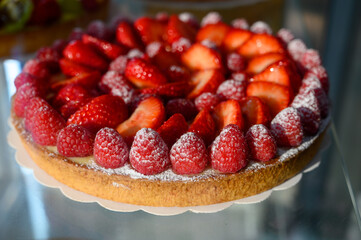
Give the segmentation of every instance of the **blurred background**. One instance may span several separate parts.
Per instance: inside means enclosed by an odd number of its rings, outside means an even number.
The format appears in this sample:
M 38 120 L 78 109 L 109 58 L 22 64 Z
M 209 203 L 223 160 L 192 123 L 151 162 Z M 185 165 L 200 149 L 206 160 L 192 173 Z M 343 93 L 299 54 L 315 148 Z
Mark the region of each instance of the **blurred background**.
M 0 124 L 0 154 L 0 239 L 169 239 L 217 239 L 361 239 L 360 230 L 356 216 L 360 214 L 354 207 L 353 200 L 361 206 L 361 93 L 361 0 L 251 0 L 203 1 L 179 0 L 175 1 L 155 0 L 112 0 L 103 4 L 96 10 L 72 10 L 62 23 L 8 34 L 3 32 L 0 36 L 0 109 L 1 115 Z M 270 198 L 260 203 L 245 205 L 235 205 L 220 212 L 208 214 L 200 214 L 189 212 L 175 216 L 164 217 L 156 216 L 140 211 L 132 213 L 118 213 L 107 210 L 95 203 L 78 203 L 67 198 L 58 190 L 42 186 L 35 180 L 30 170 L 20 167 L 15 161 L 15 152 L 6 142 L 6 137 L 10 129 L 7 123 L 10 111 L 10 97 L 14 93 L 13 80 L 20 70 L 25 60 L 33 56 L 37 44 L 46 45 L 43 41 L 53 41 L 58 38 L 66 38 L 70 29 L 77 26 L 85 28 L 92 19 L 100 19 L 110 23 L 114 16 L 121 15 L 135 18 L 145 14 L 153 16 L 160 11 L 165 11 L 170 13 L 193 12 L 200 20 L 208 11 L 219 11 L 227 22 L 237 17 L 244 17 L 251 23 L 257 20 L 265 20 L 276 31 L 282 27 L 289 28 L 297 38 L 303 39 L 307 46 L 319 50 L 331 82 L 330 96 L 332 103 L 332 116 L 341 145 L 342 155 L 337 149 L 335 141 L 331 140 L 331 145 L 322 155 L 321 165 L 313 171 L 304 175 L 300 183 L 289 189 L 273 193 Z M 12 47 L 4 47 L 10 38 L 13 43 Z M 68 0 L 69 7 L 80 1 Z M 347 186 L 348 181 L 353 185 L 353 193 Z M 0 10 L 0 25 L 5 14 Z M 54 27 L 60 30 L 52 36 Z M 39 31 L 35 38 L 31 31 Z M 342 167 L 344 163 L 349 174 Z M 79 19 L 80 11 L 83 15 Z

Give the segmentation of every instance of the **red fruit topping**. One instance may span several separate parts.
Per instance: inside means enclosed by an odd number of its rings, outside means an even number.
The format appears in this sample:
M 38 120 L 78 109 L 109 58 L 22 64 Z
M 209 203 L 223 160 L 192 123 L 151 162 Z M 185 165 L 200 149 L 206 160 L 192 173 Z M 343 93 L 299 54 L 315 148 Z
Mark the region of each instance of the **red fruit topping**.
M 293 59 L 293 60 L 298 61 L 300 61 L 304 53 L 306 52 L 307 48 L 305 44 L 302 40 L 298 39 L 293 39 L 288 43 L 287 48 L 289 53 Z
M 315 75 L 311 74 L 306 74 L 302 80 L 302 82 L 301 86 L 299 90 L 299 94 L 303 94 L 306 93 L 311 90 L 317 88 L 322 88 L 322 85 L 320 81 Z
M 321 58 L 318 52 L 319 51 L 317 51 L 313 49 L 307 49 L 302 56 L 300 60 L 301 65 L 306 69 L 310 69 L 314 67 L 317 67 L 321 65 Z
M 208 162 L 207 150 L 203 140 L 198 136 L 195 133 L 189 132 L 183 135 L 182 135 L 180 139 L 174 144 L 170 151 L 170 159 L 172 164 L 172 168 L 175 173 L 183 175 L 184 174 L 196 174 L 202 172 L 205 168 Z
M 240 101 L 240 104 L 245 123 L 247 129 L 251 127 L 252 125 L 259 124 L 268 125 L 268 124 L 271 119 L 268 107 L 267 106 L 260 98 L 252 96 L 248 96 L 246 97 Z
M 117 168 L 123 166 L 128 160 L 129 156 L 129 152 L 127 144 L 118 132 L 112 128 L 103 128 L 97 132 L 94 143 L 94 158 L 97 164 L 103 167 L 108 168 Z
M 242 71 L 238 72 L 236 72 L 232 73 L 230 79 L 232 79 L 237 81 L 241 81 L 247 83 L 248 79 L 248 77 L 246 73 Z
M 177 113 L 179 113 L 183 115 L 187 121 L 192 120 L 198 112 L 194 104 L 191 100 L 182 98 L 179 98 L 175 99 L 169 100 L 167 104 L 166 105 L 166 112 L 168 117 L 169 117 Z
M 134 58 L 128 62 L 125 71 L 125 75 L 129 81 L 133 83 L 136 86 L 140 88 L 155 87 L 166 83 L 167 81 L 165 77 L 157 67 L 150 63 L 143 60 L 139 58 Z
M 41 97 L 42 95 L 41 91 L 39 89 L 35 84 L 29 82 L 20 86 L 16 92 L 16 94 L 14 98 L 14 110 L 15 114 L 19 117 L 24 117 L 25 115 L 25 109 L 31 99 L 35 97 Z
M 76 124 L 84 127 L 95 133 L 100 129 L 104 127 L 115 127 L 126 119 L 128 115 L 127 109 L 125 104 L 123 100 L 119 97 L 108 95 L 102 95 L 91 100 L 89 103 L 82 107 L 72 115 L 70 117 L 67 122 L 68 125 L 72 124 Z
M 226 126 L 230 124 L 234 124 L 239 126 L 241 130 L 244 128 L 244 120 L 243 120 L 241 108 L 238 101 L 232 99 L 220 103 L 214 108 L 213 115 L 218 131 L 220 131 Z
M 202 93 L 207 92 L 215 93 L 220 84 L 224 81 L 224 76 L 221 71 L 215 69 L 211 69 L 209 70 L 204 70 L 196 72 L 191 76 L 191 81 L 190 83 L 193 88 L 187 97 L 192 99 L 197 97 L 202 94 Z
M 328 116 L 329 110 L 329 104 L 330 106 L 329 100 L 325 92 L 322 88 L 317 88 L 310 90 L 315 92 L 314 93 L 317 99 L 321 114 L 321 117 L 324 118 Z
M 115 59 L 119 56 L 126 53 L 127 49 L 118 45 L 102 40 L 86 34 L 85 33 L 82 37 L 82 39 L 83 43 L 87 44 L 95 49 L 104 56 L 110 60 L 114 60 Z
M 50 72 L 45 62 L 43 62 L 38 59 L 29 59 L 24 66 L 22 71 L 26 73 L 30 74 L 34 76 L 45 80 L 49 78 L 50 76 Z
M 96 71 L 97 72 L 86 72 L 80 73 L 76 75 L 71 78 L 59 81 L 54 82 L 51 86 L 52 89 L 56 90 L 66 85 L 71 84 L 78 84 L 87 89 L 93 89 L 97 86 L 99 82 L 101 77 L 100 73 Z
M 128 144 L 133 140 L 133 138 L 138 131 L 143 128 L 149 128 L 156 129 L 164 122 L 165 116 L 165 112 L 164 107 L 162 102 L 159 98 L 153 97 L 148 97 L 139 103 L 139 104 L 130 117 L 125 121 L 118 125 L 116 129 L 125 139 Z
M 195 43 L 186 51 L 181 55 L 181 59 L 184 65 L 190 69 L 193 70 L 215 69 L 221 69 L 222 67 L 222 62 L 221 57 L 218 52 L 211 48 L 207 47 L 200 43 Z
M 169 19 L 169 16 L 167 12 L 159 12 L 155 15 L 155 19 L 160 22 L 165 23 L 167 23 Z
M 196 29 L 194 28 L 190 25 L 180 20 L 177 15 L 171 15 L 169 19 L 166 32 L 167 34 L 167 39 L 168 43 L 172 44 L 172 43 L 177 41 L 181 38 L 189 39 L 189 40 L 193 42 L 195 38 L 196 33 Z
M 107 41 L 111 41 L 113 36 L 113 35 L 110 28 L 102 21 L 100 20 L 92 20 L 94 21 L 90 22 L 87 28 L 87 34 L 101 40 Z
M 277 37 L 283 41 L 283 43 L 287 44 L 295 38 L 293 34 L 287 29 L 283 28 L 281 28 L 277 33 Z
M 156 20 L 148 17 L 140 17 L 134 22 L 134 26 L 137 31 L 141 37 L 142 40 L 146 45 L 153 42 L 159 41 L 161 42 L 166 39 L 166 31 L 167 25 Z
M 321 83 L 324 90 L 327 95 L 329 91 L 329 81 L 327 72 L 323 66 L 319 65 L 320 66 L 313 67 L 307 71 L 304 77 L 304 78 L 308 78 L 306 77 L 313 75 L 317 77 Z
M 278 146 L 283 147 L 295 147 L 299 146 L 302 142 L 303 138 L 303 133 L 300 115 L 298 113 L 296 109 L 292 107 L 288 107 L 277 114 L 271 122 L 270 127 L 271 132 L 274 137 L 276 141 Z
M 302 94 L 304 95 L 299 94 L 295 97 L 291 105 L 291 107 L 292 107 L 296 108 L 301 118 L 301 120 L 304 132 L 313 135 L 317 133 L 318 131 L 321 119 L 321 115 L 317 99 L 315 95 L 314 91 L 311 91 L 307 94 Z
M 232 52 L 239 48 L 244 43 L 252 36 L 252 33 L 250 31 L 242 29 L 231 29 L 226 35 L 223 41 L 223 48 L 224 48 L 226 52 Z
M 26 108 L 25 115 L 25 127 L 31 134 L 34 141 L 38 144 L 48 146 L 56 146 L 58 132 L 66 125 L 64 120 L 59 113 L 55 110 L 44 100 L 38 97 L 33 97 L 35 98 L 30 99 L 29 103 Z
M 83 98 L 76 101 L 71 101 L 62 105 L 59 109 L 60 114 L 66 119 L 67 119 L 82 107 L 88 103 L 91 99 L 92 98 Z
M 197 18 L 192 14 L 188 12 L 182 12 L 184 13 L 180 13 L 178 16 L 180 20 L 190 25 L 196 29 L 198 29 L 200 25 Z
M 69 43 L 70 42 L 76 40 L 81 40 L 83 35 L 84 34 L 85 34 L 84 30 L 81 28 L 77 27 L 73 29 L 70 34 L 68 38 Z
M 57 72 L 59 69 L 59 60 L 61 55 L 60 55 L 56 49 L 49 47 L 43 47 L 37 51 L 36 58 L 45 63 L 48 69 L 53 72 Z
M 63 58 L 59 60 L 59 62 L 60 68 L 64 75 L 65 74 L 67 76 L 75 76 L 82 73 L 90 73 L 94 72 L 94 69 L 85 66 L 77 63 L 68 59 L 64 58 Z
M 248 131 L 246 135 L 246 140 L 248 145 L 249 155 L 250 155 L 252 159 L 264 162 L 271 160 L 276 155 L 277 151 L 277 147 L 276 142 L 271 133 L 270 130 L 263 125 L 261 124 L 256 124 L 258 125 L 253 125 Z
M 188 129 L 188 125 L 185 119 L 182 114 L 178 113 L 177 113 L 173 115 L 158 128 L 157 131 L 160 135 L 169 148 L 171 148 L 174 143 L 176 142 L 179 137 L 185 133 Z
M 132 146 L 130 150 L 129 159 L 132 166 L 135 170 L 143 174 L 148 175 L 152 175 L 160 173 L 164 171 L 168 168 L 170 164 L 170 160 L 168 154 L 168 148 L 160 136 L 157 132 L 149 128 L 143 128 L 136 133 Z
M 162 44 L 158 42 L 154 42 L 148 45 L 147 46 L 146 51 L 148 56 L 151 57 L 152 61 L 161 71 L 165 72 L 172 66 L 180 66 L 180 62 L 177 56 L 174 54 L 166 50 L 166 47 Z
M 94 134 L 85 128 L 81 126 L 75 125 L 70 125 L 60 130 L 57 139 L 57 146 L 58 152 L 62 155 L 66 157 L 84 157 L 89 156 L 93 154 Z
M 184 67 L 175 65 L 171 65 L 166 71 L 166 74 L 170 82 L 175 82 L 188 81 L 190 78 L 190 73 L 188 69 Z
M 103 76 L 99 84 L 100 88 L 105 92 L 109 93 L 114 96 L 118 96 L 122 98 L 126 104 L 130 103 L 135 94 L 135 90 L 133 88 L 128 82 L 124 75 L 118 72 L 114 71 L 107 71 Z
M 261 34 L 272 34 L 272 30 L 268 24 L 262 21 L 257 21 L 255 22 L 251 25 L 250 30 L 251 31 L 254 33 Z
M 247 88 L 247 96 L 255 96 L 260 98 L 268 107 L 270 111 L 271 117 L 274 117 L 278 113 L 289 105 L 293 98 L 292 90 L 290 88 L 275 83 L 267 82 L 250 82 Z
M 197 135 L 201 137 L 207 146 L 212 143 L 213 140 L 215 136 L 216 130 L 216 126 L 212 116 L 211 115 L 208 110 L 204 109 L 204 110 L 200 111 L 195 118 L 192 123 L 189 127 L 188 132 L 193 132 L 197 134 Z
M 217 47 L 221 46 L 224 39 L 226 35 L 231 28 L 226 24 L 221 22 L 217 22 L 219 23 L 209 24 L 206 25 L 200 29 L 199 30 L 196 36 L 196 41 L 199 42 L 206 40 L 212 41 Z
M 251 58 L 255 56 L 267 53 L 272 52 L 284 53 L 285 51 L 280 41 L 275 37 L 271 35 L 265 34 L 254 34 L 237 50 L 239 54 L 246 57 L 247 58 Z
M 23 85 L 27 83 L 29 83 L 36 86 L 40 88 L 44 88 L 44 84 L 46 85 L 44 81 L 41 79 L 30 74 L 25 72 L 22 72 L 15 78 L 14 83 L 15 86 L 17 90 L 18 89 Z
M 214 24 L 218 23 L 222 21 L 222 19 L 221 15 L 217 12 L 209 12 L 208 14 L 204 16 L 201 22 L 201 26 L 203 27 L 209 24 Z
M 223 173 L 233 173 L 237 172 L 241 169 L 247 165 L 247 144 L 245 138 L 241 129 L 236 125 L 227 125 L 222 131 L 218 137 L 216 138 L 211 147 L 210 155 L 212 168 L 219 171 Z
M 175 41 L 171 44 L 172 52 L 180 55 L 181 54 L 182 54 L 191 47 L 192 44 L 190 40 L 185 38 L 180 38 L 176 41 Z
M 246 19 L 242 18 L 238 18 L 233 20 L 232 20 L 231 24 L 233 28 L 240 29 L 245 29 L 245 30 L 249 29 L 249 25 Z
M 53 101 L 53 105 L 54 107 L 58 107 L 68 103 L 71 102 L 76 103 L 74 102 L 79 102 L 86 103 L 91 100 L 91 96 L 90 92 L 81 85 L 77 84 L 70 84 L 66 85 L 58 92 Z
M 75 40 L 75 41 L 70 42 L 67 46 L 63 51 L 63 55 L 68 59 L 76 63 L 84 65 L 91 68 L 95 68 L 97 70 L 102 71 L 106 71 L 108 67 L 108 64 L 105 59 L 98 54 L 96 52 L 92 47 L 86 44 L 79 40 Z
M 220 84 L 217 90 L 217 95 L 218 95 L 223 99 L 229 99 L 240 100 L 246 96 L 246 81 L 239 81 L 231 79 L 232 80 L 227 80 Z
M 118 25 L 116 32 L 116 38 L 119 43 L 131 49 L 135 48 L 140 49 L 140 50 L 144 48 L 143 44 L 138 34 L 134 28 L 129 22 L 123 21 Z
M 194 102 L 197 109 L 200 111 L 204 109 L 211 110 L 219 103 L 220 103 L 221 99 L 218 95 L 208 92 L 204 93 L 203 93 L 196 98 Z
M 177 82 L 164 84 L 159 86 L 155 88 L 151 88 L 143 89 L 145 91 L 141 91 L 147 93 L 145 92 L 156 94 L 160 96 L 169 97 L 173 98 L 176 97 L 185 97 L 185 96 L 188 91 L 189 86 L 188 82 L 184 81 L 182 82 Z
M 226 58 L 226 65 L 228 70 L 232 72 L 236 72 L 245 70 L 246 64 L 245 58 L 238 54 L 234 52 L 229 54 L 228 54 Z
M 259 73 L 265 70 L 267 67 L 273 63 L 277 62 L 286 58 L 287 57 L 283 54 L 279 53 L 267 53 L 265 54 L 259 55 L 255 57 L 250 60 L 247 67 L 246 72 L 252 75 L 258 74 Z
M 108 70 L 112 71 L 116 71 L 120 73 L 124 74 L 128 60 L 128 57 L 124 55 L 121 55 L 115 59 L 110 63 L 109 68 Z

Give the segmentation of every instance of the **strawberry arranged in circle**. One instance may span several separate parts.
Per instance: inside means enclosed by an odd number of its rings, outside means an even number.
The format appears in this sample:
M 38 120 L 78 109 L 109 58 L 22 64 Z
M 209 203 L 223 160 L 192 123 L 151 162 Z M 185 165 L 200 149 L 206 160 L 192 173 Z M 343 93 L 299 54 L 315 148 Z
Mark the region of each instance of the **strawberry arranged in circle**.
M 206 147 L 203 140 L 198 136 L 195 133 L 189 132 L 181 136 L 179 140 L 173 145 L 170 151 L 170 159 L 172 166 L 173 171 L 178 174 L 184 175 L 185 174 L 198 174 L 204 170 L 208 162 L 208 156 Z
M 252 159 L 259 161 L 266 162 L 272 159 L 273 159 L 277 152 L 277 147 L 276 142 L 268 128 L 261 124 L 256 124 L 249 128 L 249 129 L 246 134 L 246 140 L 248 145 L 249 153 Z
M 126 53 L 127 49 L 118 45 L 105 41 L 89 35 L 85 34 L 82 37 L 82 42 L 93 47 L 95 49 L 110 60 L 114 60 L 115 59 L 119 56 Z
M 95 72 L 93 71 L 95 70 L 90 67 L 85 66 L 70 60 L 66 58 L 61 58 L 59 61 L 59 65 L 62 72 L 67 76 L 76 76 L 83 73 L 90 73 Z
M 136 30 L 140 36 L 142 41 L 146 45 L 153 42 L 160 42 L 165 41 L 167 36 L 166 31 L 167 25 L 161 22 L 149 17 L 140 17 L 134 22 L 134 26 Z
M 247 66 L 246 72 L 252 75 L 258 74 L 259 73 L 263 71 L 269 66 L 274 63 L 284 59 L 286 59 L 286 55 L 285 55 L 281 53 L 273 52 L 269 52 L 271 53 L 268 53 L 256 56 L 252 58 L 249 62 Z
M 33 97 L 35 98 L 30 99 L 29 103 L 26 108 L 25 115 L 25 128 L 30 132 L 34 142 L 41 145 L 46 146 L 55 146 L 57 142 L 57 136 L 60 130 L 66 126 L 65 120 L 61 116 L 58 112 L 43 99 L 38 97 Z
M 81 85 L 83 87 L 87 89 L 93 89 L 97 86 L 99 81 L 100 81 L 101 76 L 99 72 L 95 71 L 91 72 L 85 72 L 77 74 L 74 76 L 70 78 L 64 79 L 66 80 L 57 81 L 51 84 L 51 88 L 54 90 L 58 90 L 58 89 L 70 84 L 70 85 L 75 84 Z
M 220 70 L 214 69 L 210 69 L 208 70 L 203 70 L 195 72 L 191 77 L 191 79 L 190 84 L 192 89 L 188 95 L 187 94 L 187 98 L 193 99 L 205 92 L 208 92 L 215 93 L 220 84 L 224 81 L 224 77 Z
M 277 114 L 271 122 L 270 127 L 271 132 L 274 137 L 276 141 L 278 146 L 283 147 L 295 147 L 299 146 L 302 142 L 303 138 L 303 130 L 300 116 L 296 109 L 292 107 L 288 107 Z
M 133 168 L 140 173 L 147 175 L 152 175 L 160 173 L 166 170 L 170 166 L 169 151 L 168 147 L 157 132 L 152 129 L 148 128 L 141 128 L 136 134 L 132 145 L 130 150 L 129 157 L 130 163 Z
M 197 135 L 201 137 L 207 146 L 212 143 L 216 133 L 216 125 L 211 114 L 210 113 L 207 109 L 203 109 L 205 110 L 200 111 L 195 118 L 192 123 L 189 127 L 188 131 L 196 133 Z
M 67 126 L 60 131 L 57 138 L 57 143 L 56 145 L 59 153 L 66 157 L 84 157 L 89 156 L 93 154 L 94 134 L 87 129 L 81 126 L 72 124 Z
M 245 125 L 247 129 L 251 127 L 252 125 L 259 124 L 267 125 L 268 126 L 269 121 L 270 123 L 271 118 L 268 107 L 267 106 L 260 98 L 253 96 L 248 96 L 246 97 L 240 101 L 241 110 L 245 121 Z
M 95 133 L 100 129 L 104 127 L 115 127 L 126 119 L 128 116 L 127 108 L 124 102 L 120 97 L 108 95 L 102 95 L 91 100 L 89 103 L 82 107 L 72 115 L 71 115 L 67 121 L 68 125 L 72 124 L 76 124 L 84 127 Z
M 200 43 L 195 43 L 187 50 L 181 55 L 181 59 L 183 64 L 187 67 L 192 70 L 217 69 L 221 69 L 223 68 L 222 64 L 222 60 L 220 54 L 215 50 L 206 46 L 205 46 Z
M 117 42 L 131 49 L 135 48 L 140 49 L 140 50 L 145 48 L 144 47 L 139 35 L 138 34 L 135 29 L 133 25 L 126 21 L 123 21 L 119 23 L 119 24 L 116 31 L 116 36 Z
M 157 131 L 160 135 L 169 148 L 171 148 L 173 144 L 177 141 L 178 138 L 188 130 L 188 125 L 183 115 L 179 113 L 177 113 L 173 115 L 158 128 Z
M 168 43 L 172 44 L 172 43 L 177 41 L 181 38 L 189 39 L 189 40 L 193 42 L 195 38 L 196 33 L 196 29 L 192 26 L 180 20 L 178 16 L 176 15 L 171 15 L 169 18 L 166 31 L 167 35 L 167 39 Z
M 96 135 L 94 142 L 94 150 L 93 152 L 94 156 L 94 160 L 101 166 L 107 168 L 117 168 L 122 166 L 128 161 L 129 157 L 129 150 L 127 144 L 121 136 L 115 129 L 106 127 L 99 130 Z
M 235 28 L 228 31 L 223 40 L 223 41 L 222 45 L 226 52 L 233 52 L 239 48 L 241 46 L 252 36 L 252 32 L 249 31 L 244 29 L 237 29 Z
M 232 124 L 237 125 L 242 131 L 244 127 L 244 120 L 243 120 L 241 108 L 239 102 L 233 99 L 229 99 L 231 100 L 224 101 L 220 103 L 214 108 L 213 113 L 213 117 L 215 121 L 218 131 L 220 131 L 226 126 L 230 124 Z
M 208 24 L 199 29 L 199 30 L 196 36 L 196 41 L 199 42 L 206 40 L 212 41 L 217 47 L 221 46 L 224 39 L 231 27 L 226 24 L 222 22 L 220 22 L 216 23 Z
M 222 173 L 234 173 L 245 167 L 248 163 L 247 158 L 247 144 L 245 138 L 241 129 L 236 125 L 231 124 L 225 127 L 211 145 L 210 156 L 212 168 Z

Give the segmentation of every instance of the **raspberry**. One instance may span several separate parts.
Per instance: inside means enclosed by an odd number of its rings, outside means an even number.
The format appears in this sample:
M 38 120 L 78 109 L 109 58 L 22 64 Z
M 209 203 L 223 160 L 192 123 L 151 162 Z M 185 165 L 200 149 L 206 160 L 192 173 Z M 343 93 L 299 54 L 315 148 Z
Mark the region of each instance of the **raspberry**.
M 59 113 L 55 110 L 44 100 L 38 97 L 35 97 L 30 100 L 25 112 L 25 127 L 31 134 L 34 141 L 35 142 L 41 145 L 50 146 L 56 146 L 58 132 L 65 127 L 65 122 Z
M 126 66 L 128 61 L 128 57 L 123 55 L 121 55 L 112 61 L 109 66 L 109 70 L 112 71 L 117 71 L 122 74 L 124 74 Z
M 69 125 L 62 129 L 59 133 L 57 139 L 57 146 L 58 152 L 62 155 L 66 157 L 84 157 L 89 156 L 93 154 L 94 136 L 90 131 L 83 127 L 78 125 Z
M 246 82 L 245 83 L 246 85 L 247 81 L 247 74 L 245 72 L 241 71 L 239 72 L 235 72 L 231 74 L 231 79 L 238 81 Z
M 303 136 L 303 132 L 302 128 L 301 119 L 296 109 L 292 107 L 288 107 L 279 112 L 271 122 L 270 127 L 271 132 L 274 137 L 276 141 L 278 146 L 283 147 L 295 147 L 299 146 L 302 142 Z
M 308 92 L 313 89 L 320 88 L 322 88 L 322 84 L 321 83 L 317 77 L 311 74 L 306 74 L 303 79 L 302 82 L 301 86 L 299 90 L 299 94 L 303 94 Z
M 314 67 L 320 66 L 321 64 L 321 58 L 318 52 L 319 51 L 317 51 L 313 49 L 307 49 L 302 56 L 300 60 L 301 65 L 306 69 L 310 69 Z
M 319 128 L 320 122 L 321 121 L 320 110 L 316 96 L 314 91 L 311 91 L 306 94 L 298 94 L 294 99 L 291 105 L 291 107 L 292 107 L 296 108 L 301 118 L 302 125 L 305 132 L 306 133 L 308 133 L 312 135 L 316 134 Z
M 135 170 L 143 174 L 147 175 L 151 175 L 160 173 L 164 171 L 169 167 L 170 163 L 168 152 L 168 147 L 157 132 L 149 128 L 143 128 L 137 132 L 130 150 L 129 159 L 132 166 Z
M 272 34 L 272 31 L 269 25 L 266 23 L 262 21 L 258 21 L 254 23 L 253 23 L 250 28 L 251 31 L 258 34 L 262 34 L 264 33 L 268 34 Z
M 99 20 L 95 20 L 90 23 L 89 24 L 87 28 L 87 33 L 92 36 L 106 41 L 111 41 L 113 36 L 112 37 L 112 33 L 110 30 L 103 21 Z
M 171 46 L 173 54 L 174 53 L 181 54 L 185 52 L 185 51 L 189 49 L 192 44 L 190 40 L 182 37 L 178 39 L 179 40 L 173 42 Z
M 246 140 L 248 145 L 249 153 L 252 159 L 264 162 L 271 160 L 276 154 L 277 150 L 276 142 L 272 135 L 271 134 L 270 130 L 262 124 L 256 124 L 251 127 L 247 132 L 246 136 Z
M 39 97 L 41 96 L 41 92 L 40 91 L 36 85 L 32 83 L 26 83 L 21 86 L 18 89 L 14 98 L 14 110 L 15 114 L 19 117 L 24 117 L 25 115 L 25 109 L 29 102 L 29 100 L 35 97 Z
M 304 77 L 305 78 L 313 75 L 317 77 L 321 83 L 322 87 L 327 95 L 329 91 L 329 81 L 327 72 L 323 66 L 320 65 L 318 66 L 313 67 L 307 71 Z
M 192 101 L 188 99 L 179 98 L 177 99 L 173 99 L 169 101 L 168 102 L 166 105 L 166 110 L 167 116 L 171 116 L 177 113 L 179 113 L 183 115 L 187 121 L 188 121 L 194 118 L 198 111 L 197 110 L 197 109 Z
M 15 78 L 14 83 L 15 86 L 17 90 L 18 89 L 23 85 L 26 83 L 31 83 L 29 84 L 35 85 L 40 88 L 45 88 L 42 80 L 30 74 L 25 72 L 22 72 Z
M 85 88 L 78 84 L 69 84 L 67 85 L 66 85 L 62 88 L 60 90 L 56 96 L 53 101 L 53 106 L 56 108 L 66 104 L 70 102 L 89 102 L 91 99 L 91 95 L 88 90 L 85 89 Z
M 202 172 L 205 168 L 208 162 L 208 157 L 206 147 L 202 139 L 192 132 L 188 132 L 181 136 L 179 140 L 174 144 L 170 151 L 170 158 L 172 165 L 172 170 L 178 174 L 196 174 Z
M 324 118 L 328 116 L 329 110 L 329 100 L 325 92 L 322 88 L 317 88 L 310 91 L 314 91 L 314 93 L 317 99 L 321 114 L 321 118 Z
M 222 21 L 222 19 L 221 15 L 217 12 L 209 12 L 206 16 L 205 15 L 201 21 L 201 27 L 203 27 L 209 24 L 215 24 Z
M 124 140 L 118 132 L 114 129 L 105 127 L 98 131 L 95 138 L 94 149 L 94 158 L 97 163 L 102 166 L 106 168 L 117 168 L 123 166 L 129 158 L 129 152 L 128 147 Z
M 239 81 L 231 79 L 232 80 L 227 80 L 222 83 L 218 88 L 217 90 L 217 94 L 223 99 L 229 99 L 240 100 L 246 96 L 246 86 L 245 81 Z
M 278 38 L 279 38 L 286 44 L 287 44 L 296 37 L 294 37 L 294 35 L 287 29 L 284 28 L 280 29 L 277 33 Z
M 195 99 L 195 104 L 196 108 L 200 111 L 204 109 L 212 110 L 218 103 L 220 103 L 221 99 L 218 95 L 208 92 L 204 93 L 203 93 Z
M 247 148 L 245 138 L 240 128 L 236 125 L 230 124 L 223 129 L 219 135 L 215 140 L 211 146 L 211 151 L 210 155 L 212 168 L 219 171 L 223 173 L 234 173 L 238 171 L 247 165 Z
M 108 71 L 108 72 L 104 74 L 99 84 L 100 88 L 105 92 L 109 92 L 114 96 L 118 96 L 122 98 L 126 104 L 130 103 L 135 93 L 135 92 L 133 88 L 127 81 L 123 74 L 120 73 L 115 71 Z
M 49 78 L 50 74 L 50 72 L 47 67 L 46 63 L 43 62 L 38 59 L 30 59 L 32 60 L 28 60 L 23 68 L 23 72 L 25 72 L 35 76 L 36 77 L 43 79 L 45 79 Z
M 305 44 L 302 40 L 298 39 L 294 39 L 290 41 L 287 46 L 289 54 L 290 54 L 295 61 L 300 61 L 304 53 L 306 52 L 307 48 Z
M 241 29 L 245 29 L 245 30 L 249 29 L 249 25 L 246 19 L 242 18 L 237 18 L 239 19 L 234 19 L 231 23 L 232 27 L 234 28 Z
M 242 71 L 244 70 L 246 66 L 246 62 L 245 58 L 240 55 L 241 54 L 235 53 L 234 52 L 229 54 L 228 53 L 226 60 L 227 67 L 229 71 L 234 72 Z
M 45 63 L 49 70 L 54 73 L 58 71 L 59 69 L 59 60 L 61 55 L 60 55 L 56 49 L 49 47 L 44 47 L 40 49 L 37 52 L 36 58 L 40 60 L 41 62 Z
M 196 17 L 191 13 L 187 12 L 183 12 L 178 15 L 178 18 L 182 21 L 188 24 L 196 29 L 200 28 L 199 27 L 199 23 Z

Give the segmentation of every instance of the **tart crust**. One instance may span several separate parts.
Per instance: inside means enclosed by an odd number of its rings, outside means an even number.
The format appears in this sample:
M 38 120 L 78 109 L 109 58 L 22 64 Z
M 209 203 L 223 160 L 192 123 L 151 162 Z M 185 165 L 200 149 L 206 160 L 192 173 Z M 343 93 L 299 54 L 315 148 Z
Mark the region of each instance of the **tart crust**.
M 163 207 L 177 207 L 208 205 L 236 200 L 255 195 L 270 189 L 286 181 L 302 171 L 313 158 L 317 152 L 321 144 L 326 131 L 327 127 L 322 130 L 312 144 L 294 156 L 283 160 L 276 158 L 266 163 L 260 163 L 265 166 L 259 168 L 247 167 L 234 174 L 216 174 L 190 180 L 156 180 L 145 178 L 133 178 L 127 175 L 109 174 L 80 165 L 33 142 L 31 136 L 24 128 L 23 119 L 17 117 L 12 109 L 11 114 L 11 121 L 20 137 L 22 143 L 32 159 L 43 170 L 60 182 L 72 188 L 91 195 L 105 199 L 128 204 Z

